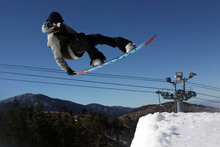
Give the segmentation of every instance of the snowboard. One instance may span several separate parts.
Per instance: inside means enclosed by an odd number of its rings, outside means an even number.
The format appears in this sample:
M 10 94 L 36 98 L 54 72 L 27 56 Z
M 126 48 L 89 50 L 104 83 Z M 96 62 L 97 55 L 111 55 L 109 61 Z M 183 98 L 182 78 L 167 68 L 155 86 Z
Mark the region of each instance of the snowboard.
M 157 34 L 155 34 L 152 38 L 147 41 L 142 43 L 132 50 L 131 51 L 120 56 L 106 62 L 100 65 L 84 70 L 83 71 L 75 72 L 76 75 L 84 74 L 95 70 L 107 65 L 108 65 L 115 62 L 128 56 L 134 53 L 150 43 L 156 38 Z

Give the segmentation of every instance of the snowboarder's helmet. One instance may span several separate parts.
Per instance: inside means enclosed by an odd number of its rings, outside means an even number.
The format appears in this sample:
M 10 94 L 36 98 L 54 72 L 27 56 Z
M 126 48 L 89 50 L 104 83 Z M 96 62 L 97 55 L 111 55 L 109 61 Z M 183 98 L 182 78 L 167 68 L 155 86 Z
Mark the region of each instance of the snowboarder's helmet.
M 48 20 L 52 25 L 52 23 L 56 23 L 61 22 L 62 23 L 64 21 L 61 15 L 57 12 L 53 12 L 49 15 Z
M 49 16 L 47 20 L 47 26 L 52 30 L 59 30 L 62 25 L 62 24 L 64 20 L 63 20 L 61 15 L 57 12 L 52 12 Z

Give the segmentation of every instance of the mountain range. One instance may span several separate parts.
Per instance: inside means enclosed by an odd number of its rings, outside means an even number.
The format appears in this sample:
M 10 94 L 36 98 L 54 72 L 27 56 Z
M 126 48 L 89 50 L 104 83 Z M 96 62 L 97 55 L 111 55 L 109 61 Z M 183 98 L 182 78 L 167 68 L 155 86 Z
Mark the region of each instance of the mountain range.
M 56 98 L 52 98 L 45 95 L 39 94 L 35 94 L 27 93 L 20 95 L 16 96 L 0 101 L 0 103 L 6 103 L 13 102 L 15 99 L 22 106 L 26 105 L 30 105 L 34 106 L 38 103 L 40 102 L 44 106 L 44 110 L 47 111 L 58 111 L 63 107 L 67 108 L 74 114 L 78 114 L 82 112 L 82 110 L 85 110 L 91 113 L 99 113 L 103 114 L 109 118 L 119 117 L 120 116 L 121 118 L 125 117 L 129 117 L 134 119 L 138 119 L 139 117 L 150 113 L 159 112 L 173 112 L 175 111 L 175 107 L 174 102 L 168 102 L 161 105 L 147 105 L 140 107 L 136 108 L 132 108 L 119 106 L 105 106 L 98 104 L 93 103 L 93 104 L 84 105 L 65 100 L 60 99 Z M 200 105 L 194 104 L 184 103 L 184 112 L 204 112 L 202 111 L 209 112 L 220 112 L 220 108 L 216 108 Z
M 25 94 L 24 94 L 12 97 L 2 101 L 0 101 L 0 103 L 5 103 L 12 102 L 16 99 L 21 106 L 27 105 L 31 105 L 35 106 L 39 101 L 42 105 L 43 104 L 45 112 L 46 111 L 59 111 L 60 108 L 65 106 L 75 114 L 81 113 L 80 112 L 84 109 L 85 109 L 89 112 L 103 113 L 109 118 L 117 117 L 130 112 L 134 110 L 134 108 L 125 107 L 119 106 L 115 106 L 109 107 L 111 106 L 105 106 L 98 104 L 93 103 L 93 104 L 84 105 L 72 102 L 72 101 L 63 100 L 56 98 L 52 98 L 45 95 L 39 94 L 35 94 L 27 93 Z

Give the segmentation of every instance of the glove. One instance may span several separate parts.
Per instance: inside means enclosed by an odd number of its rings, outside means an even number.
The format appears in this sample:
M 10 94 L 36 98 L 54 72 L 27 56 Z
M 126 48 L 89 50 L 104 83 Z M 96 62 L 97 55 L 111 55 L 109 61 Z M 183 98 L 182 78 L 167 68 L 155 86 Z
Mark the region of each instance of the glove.
M 68 75 L 75 75 L 76 73 L 70 68 L 68 68 L 66 72 Z

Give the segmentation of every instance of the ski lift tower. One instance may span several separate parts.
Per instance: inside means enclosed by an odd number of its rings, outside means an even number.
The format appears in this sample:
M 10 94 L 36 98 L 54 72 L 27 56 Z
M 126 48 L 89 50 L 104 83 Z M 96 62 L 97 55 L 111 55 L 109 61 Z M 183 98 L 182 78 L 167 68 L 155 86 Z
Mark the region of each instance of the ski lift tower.
M 171 94 L 167 92 L 159 92 L 164 99 L 174 99 L 174 100 L 176 104 L 176 108 L 177 110 L 175 111 L 179 112 L 183 112 L 183 100 L 187 101 L 188 100 L 193 97 L 196 97 L 196 92 L 192 91 L 190 91 L 186 92 L 185 87 L 185 82 L 191 78 L 196 75 L 196 74 L 192 72 L 190 73 L 188 78 L 183 78 L 183 73 L 181 72 L 176 72 L 176 81 L 174 81 L 172 82 L 170 77 L 168 77 L 167 76 L 166 81 L 169 83 L 173 84 L 175 88 L 174 94 Z M 183 90 L 177 90 L 176 87 L 176 85 L 180 83 L 183 82 Z

